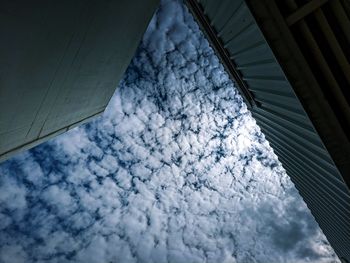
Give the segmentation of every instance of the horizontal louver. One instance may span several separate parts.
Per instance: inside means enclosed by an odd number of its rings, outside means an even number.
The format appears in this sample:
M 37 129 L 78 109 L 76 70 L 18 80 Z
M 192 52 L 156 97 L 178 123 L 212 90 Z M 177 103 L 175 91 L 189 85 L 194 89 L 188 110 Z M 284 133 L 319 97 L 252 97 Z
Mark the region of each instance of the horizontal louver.
M 224 64 L 221 52 L 228 56 L 240 80 L 236 83 L 243 91 L 244 97 L 254 117 L 272 146 L 275 152 L 331 244 L 340 258 L 344 257 L 350 259 L 350 196 L 348 188 L 300 102 L 260 30 L 245 1 L 241 0 L 225 0 L 221 1 L 211 0 L 188 0 L 188 5 L 197 18 L 215 50 L 222 49 L 218 54 Z M 321 45 L 319 54 L 308 54 L 322 57 L 327 67 L 336 68 L 328 63 L 337 63 L 337 71 L 324 72 L 322 77 L 328 78 L 331 73 L 330 79 L 335 81 L 339 90 L 344 94 L 350 91 L 350 74 L 346 75 L 348 64 L 349 48 L 346 44 L 350 39 L 350 26 L 346 15 L 339 1 L 297 1 L 299 5 L 292 0 L 284 1 L 277 1 L 288 24 L 295 28 L 294 33 L 303 36 L 302 32 L 297 31 L 300 26 L 300 16 L 308 13 L 315 6 L 308 6 L 302 10 L 297 10 L 304 3 L 317 2 L 325 6 L 315 14 L 306 27 L 317 25 L 328 32 L 322 36 L 311 28 L 307 30 L 313 37 L 317 43 L 326 41 L 328 49 Z M 341 25 L 342 35 L 335 29 L 336 23 Z M 315 70 L 322 71 L 323 64 L 318 64 Z M 331 51 L 333 58 L 323 53 Z M 321 62 L 313 58 L 310 63 Z M 305 49 L 304 53 L 311 52 Z M 300 36 L 299 40 L 304 41 Z M 327 10 L 322 9 L 327 6 Z

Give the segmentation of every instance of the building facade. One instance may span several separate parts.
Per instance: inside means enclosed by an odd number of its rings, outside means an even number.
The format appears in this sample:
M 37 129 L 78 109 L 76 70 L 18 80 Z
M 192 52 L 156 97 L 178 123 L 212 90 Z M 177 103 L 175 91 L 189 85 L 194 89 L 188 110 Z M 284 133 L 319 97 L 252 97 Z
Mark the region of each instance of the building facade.
M 10 0 L 1 2 L 0 9 L 0 34 L 2 39 L 0 46 L 0 161 L 4 160 L 23 150 L 30 148 L 93 118 L 103 112 L 133 56 L 153 14 L 158 6 L 158 0 L 79 0 L 75 1 L 67 0 L 58 1 L 54 0 L 45 1 L 41 0 L 28 1 L 22 0 Z
M 253 116 L 264 133 L 291 179 L 340 259 L 344 262 L 350 262 L 350 94 L 350 2 L 341 0 L 277 0 L 187 0 L 186 3 L 196 18 L 231 77 L 235 82 Z
M 345 262 L 350 262 L 350 68 L 350 3 L 346 0 L 185 0 L 241 93 L 247 105 L 321 228 L 340 259 Z M 159 0 L 82 0 L 42 1 L 7 0 L 2 2 L 0 9 L 0 34 L 5 41 L 0 42 L 0 162 L 23 150 L 28 149 L 95 117 L 103 112 L 129 63 L 158 4 Z

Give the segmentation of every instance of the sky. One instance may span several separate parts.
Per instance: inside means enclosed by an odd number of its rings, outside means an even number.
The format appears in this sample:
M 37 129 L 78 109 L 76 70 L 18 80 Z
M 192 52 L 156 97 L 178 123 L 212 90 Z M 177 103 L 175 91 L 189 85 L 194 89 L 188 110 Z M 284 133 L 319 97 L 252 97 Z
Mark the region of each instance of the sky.
M 163 0 L 152 20 L 134 57 L 107 108 L 103 116 L 0 164 L 0 263 L 65 262 L 103 263 L 128 262 L 338 262 L 336 255 L 248 111 L 245 104 L 186 7 L 179 1 Z

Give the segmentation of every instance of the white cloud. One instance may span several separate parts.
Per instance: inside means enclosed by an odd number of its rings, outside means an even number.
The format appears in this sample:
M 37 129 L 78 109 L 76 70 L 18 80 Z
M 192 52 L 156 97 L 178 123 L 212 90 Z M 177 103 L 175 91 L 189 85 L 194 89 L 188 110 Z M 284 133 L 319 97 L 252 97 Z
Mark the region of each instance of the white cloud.
M 25 263 L 27 259 L 27 255 L 19 245 L 15 245 L 9 246 L 6 245 L 0 248 L 0 262 L 22 263 Z
M 191 16 L 179 1 L 163 1 L 147 30 L 143 42 L 103 116 L 96 121 L 75 129 L 0 166 L 0 249 L 0 262 L 240 262 L 317 262 L 337 260 L 331 248 L 271 150 L 230 80 Z

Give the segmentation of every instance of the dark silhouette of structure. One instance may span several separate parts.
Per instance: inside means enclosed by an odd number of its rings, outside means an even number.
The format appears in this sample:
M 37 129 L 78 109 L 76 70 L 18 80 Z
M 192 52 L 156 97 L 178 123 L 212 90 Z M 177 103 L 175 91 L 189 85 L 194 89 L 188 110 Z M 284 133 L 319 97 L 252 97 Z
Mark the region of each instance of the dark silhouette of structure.
M 257 122 L 321 228 L 340 259 L 345 262 L 350 262 L 350 82 L 350 2 L 343 0 L 215 0 L 187 0 L 186 3 L 196 18 L 242 95 Z

